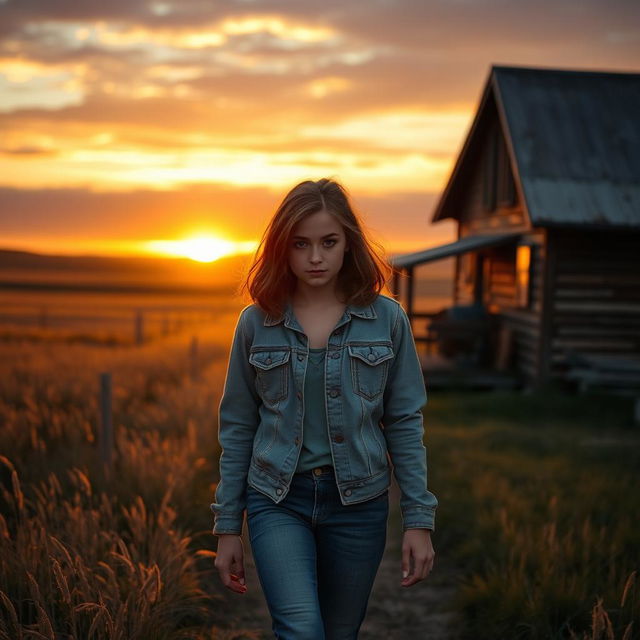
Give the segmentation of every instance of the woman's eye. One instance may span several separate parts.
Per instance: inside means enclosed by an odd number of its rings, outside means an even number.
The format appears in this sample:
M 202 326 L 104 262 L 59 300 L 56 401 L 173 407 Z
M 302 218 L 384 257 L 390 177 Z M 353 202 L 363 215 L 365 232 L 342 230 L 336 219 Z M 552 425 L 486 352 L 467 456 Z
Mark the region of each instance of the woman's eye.
M 309 244 L 305 241 L 299 240 L 293 242 L 293 246 L 296 248 L 304 248 Z M 337 243 L 337 239 L 328 239 L 323 241 L 323 246 L 328 247 L 332 247 Z

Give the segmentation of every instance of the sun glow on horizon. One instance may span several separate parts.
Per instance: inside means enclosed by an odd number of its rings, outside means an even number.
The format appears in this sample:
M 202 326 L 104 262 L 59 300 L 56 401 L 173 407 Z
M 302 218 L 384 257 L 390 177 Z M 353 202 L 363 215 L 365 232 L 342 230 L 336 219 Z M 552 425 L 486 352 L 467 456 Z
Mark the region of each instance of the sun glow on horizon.
M 146 247 L 150 252 L 181 257 L 186 257 L 195 261 L 209 263 L 226 256 L 252 252 L 256 247 L 258 242 L 250 241 L 233 241 L 217 236 L 209 234 L 198 234 L 179 240 L 152 240 L 145 243 Z

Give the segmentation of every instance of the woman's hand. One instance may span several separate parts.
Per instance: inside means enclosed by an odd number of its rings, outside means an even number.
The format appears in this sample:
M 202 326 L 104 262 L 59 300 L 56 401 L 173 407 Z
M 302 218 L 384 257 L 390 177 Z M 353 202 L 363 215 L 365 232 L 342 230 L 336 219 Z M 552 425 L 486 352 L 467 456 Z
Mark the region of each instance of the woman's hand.
M 422 580 L 428 576 L 433 566 L 435 554 L 431 540 L 431 531 L 428 529 L 409 529 L 404 532 L 402 547 L 402 569 L 403 579 L 400 586 L 408 587 Z
M 242 539 L 239 535 L 225 534 L 220 534 L 218 537 L 218 542 L 216 558 L 214 563 L 219 572 L 220 577 L 224 585 L 233 592 L 244 594 L 247 590 L 245 580 L 243 560 L 243 544 Z

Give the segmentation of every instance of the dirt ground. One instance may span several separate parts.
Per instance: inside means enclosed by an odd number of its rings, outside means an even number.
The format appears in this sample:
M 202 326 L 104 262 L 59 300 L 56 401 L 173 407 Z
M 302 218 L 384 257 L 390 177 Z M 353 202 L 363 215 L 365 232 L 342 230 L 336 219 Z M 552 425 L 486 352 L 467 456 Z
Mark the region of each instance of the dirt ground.
M 401 640 L 412 637 L 427 640 L 456 640 L 459 636 L 459 624 L 451 608 L 451 602 L 456 586 L 456 570 L 443 558 L 438 557 L 437 545 L 434 568 L 429 578 L 409 588 L 401 587 L 401 554 L 400 550 L 402 534 L 399 516 L 399 492 L 394 482 L 390 490 L 390 511 L 386 548 L 370 598 L 367 613 L 359 634 L 359 640 Z M 229 640 L 259 639 L 265 640 L 274 638 L 269 613 L 257 576 L 249 542 L 245 533 L 245 568 L 248 592 L 241 596 L 230 593 L 225 596 L 225 603 L 229 616 L 229 625 L 234 631 L 227 636 Z

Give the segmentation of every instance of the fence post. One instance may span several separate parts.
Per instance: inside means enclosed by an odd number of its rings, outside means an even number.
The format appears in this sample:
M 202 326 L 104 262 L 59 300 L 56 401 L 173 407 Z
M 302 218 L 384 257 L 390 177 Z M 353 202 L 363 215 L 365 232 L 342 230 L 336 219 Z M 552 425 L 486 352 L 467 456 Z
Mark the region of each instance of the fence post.
M 99 446 L 100 458 L 105 469 L 105 473 L 109 476 L 111 471 L 113 460 L 114 437 L 113 428 L 111 399 L 112 395 L 112 377 L 110 372 L 102 372 L 100 375 L 100 397 L 99 401 L 100 411 L 99 438 Z

